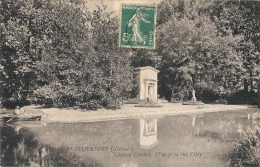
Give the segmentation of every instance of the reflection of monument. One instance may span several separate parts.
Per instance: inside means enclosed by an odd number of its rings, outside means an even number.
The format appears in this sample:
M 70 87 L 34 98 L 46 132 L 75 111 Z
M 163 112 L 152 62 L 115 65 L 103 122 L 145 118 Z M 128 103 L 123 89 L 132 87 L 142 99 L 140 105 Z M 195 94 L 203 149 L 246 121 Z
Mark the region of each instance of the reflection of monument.
M 158 143 L 157 138 L 157 120 L 156 118 L 153 118 L 149 119 L 140 119 L 140 146 L 144 148 L 148 148 L 148 149 L 153 147 L 154 146 Z
M 151 100 L 156 100 L 157 98 L 157 75 L 159 71 L 154 68 L 150 66 L 145 66 L 147 67 L 142 67 L 136 68 L 134 69 L 134 73 L 137 77 L 137 79 L 139 86 L 139 92 L 137 96 L 138 99 L 145 99 L 149 98 Z

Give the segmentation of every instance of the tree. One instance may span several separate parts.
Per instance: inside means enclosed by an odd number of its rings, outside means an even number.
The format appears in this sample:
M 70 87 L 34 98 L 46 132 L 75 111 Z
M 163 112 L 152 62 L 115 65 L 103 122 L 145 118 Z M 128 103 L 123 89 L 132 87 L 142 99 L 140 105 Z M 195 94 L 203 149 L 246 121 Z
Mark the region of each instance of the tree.
M 4 98 L 9 98 L 13 97 L 13 99 L 28 98 L 32 91 L 38 96 L 43 96 L 45 103 L 61 107 L 76 106 L 94 109 L 103 106 L 110 108 L 118 108 L 120 100 L 126 97 L 131 88 L 132 77 L 128 54 L 129 50 L 118 48 L 117 39 L 117 30 L 118 19 L 100 8 L 92 13 L 88 12 L 85 7 L 83 0 L 49 0 L 45 1 L 35 0 L 28 0 L 24 1 L 18 0 L 12 1 L 8 0 L 4 0 L 1 5 L 1 27 L 4 31 L 1 35 L 1 49 L 3 56 L 1 63 L 4 91 Z
M 37 71 L 39 88 L 34 92 L 39 95 L 43 95 L 46 99 L 50 99 L 51 103 L 56 106 L 63 107 L 67 107 L 76 105 L 80 105 L 86 101 L 89 101 L 89 90 L 92 89 L 90 77 L 94 62 L 96 58 L 93 49 L 93 42 L 87 26 L 88 13 L 77 0 L 77 3 L 61 2 L 52 1 L 46 9 L 47 15 L 38 18 L 38 22 L 42 25 L 43 29 L 39 30 L 41 32 L 45 32 L 44 37 L 43 49 L 42 50 L 41 59 L 37 64 Z M 43 1 L 42 5 L 46 6 Z
M 3 57 L 1 60 L 4 92 L 3 93 L 4 98 L 11 98 L 15 100 L 21 100 L 21 98 L 27 98 L 35 88 L 43 86 L 50 86 L 54 82 L 59 82 L 62 80 L 67 83 L 76 82 L 69 75 L 75 72 L 78 76 L 85 77 L 80 74 L 89 75 L 80 70 L 87 59 L 86 56 L 91 55 L 91 41 L 88 36 L 87 29 L 85 24 L 86 20 L 85 14 L 81 7 L 80 0 L 74 3 L 71 1 L 54 1 L 50 0 L 46 1 L 30 0 L 23 1 L 17 0 L 14 1 L 4 0 L 1 5 L 1 27 L 3 31 L 1 35 L 1 53 L 3 53 Z M 54 91 L 52 94 L 58 93 Z
M 236 49 L 240 41 L 243 40 L 243 36 L 234 36 L 231 32 L 225 36 L 219 36 L 217 33 L 218 30 L 215 24 L 210 18 L 207 11 L 209 6 L 212 2 L 204 1 L 191 2 L 181 1 L 178 3 L 169 1 L 171 2 L 163 2 L 159 9 L 159 13 L 163 14 L 165 9 L 171 12 L 167 20 L 160 19 L 158 31 L 159 36 L 157 53 L 162 56 L 159 78 L 159 89 L 160 93 L 169 99 L 172 97 L 179 99 L 184 99 L 188 97 L 191 89 L 200 90 L 206 90 L 220 94 L 229 94 L 237 90 L 241 87 L 241 79 L 245 72 L 240 54 Z M 163 5 L 172 5 L 166 7 Z
M 221 2 L 219 1 L 215 1 L 210 8 L 213 9 L 209 12 L 217 27 L 218 27 L 218 31 L 219 35 L 224 36 L 231 31 L 233 35 L 241 35 L 245 38 L 240 43 L 238 47 L 238 51 L 242 53 L 241 55 L 243 60 L 243 64 L 247 71 L 246 75 L 244 77 L 244 89 L 247 93 L 250 87 L 250 91 L 257 91 L 257 83 L 259 80 L 258 76 L 260 75 L 260 42 L 259 44 L 260 38 L 260 1 L 225 1 Z
M 34 74 L 33 68 L 35 67 L 35 63 L 38 59 L 38 54 L 37 56 L 38 48 L 33 48 L 33 34 L 34 36 L 33 28 L 34 26 L 32 22 L 34 18 L 31 14 L 35 8 L 29 8 L 30 5 L 32 5 L 32 1 L 28 1 L 26 2 L 18 0 L 11 1 L 9 0 L 2 0 L 1 3 L 1 12 L 0 16 L 1 28 L 2 32 L 1 33 L 1 74 L 3 90 L 2 98 L 11 98 L 15 100 L 20 100 L 27 97 L 29 93 L 29 88 L 31 83 L 33 82 Z
M 160 63 L 161 56 L 157 56 L 159 55 L 153 50 L 143 49 L 132 49 L 131 55 L 130 60 L 131 58 L 131 66 L 135 67 L 150 66 L 157 68 L 159 63 Z
M 118 47 L 118 18 L 111 13 L 106 12 L 106 6 L 103 5 L 95 10 L 93 12 L 90 19 L 91 21 L 90 28 L 91 26 L 91 33 L 94 43 L 94 47 L 97 58 L 94 64 L 94 71 L 92 75 L 92 79 L 94 87 L 95 92 L 102 98 L 103 104 L 109 108 L 120 108 L 119 102 L 123 99 L 128 97 L 132 87 L 132 76 L 129 57 L 130 51 L 129 49 L 121 48 Z

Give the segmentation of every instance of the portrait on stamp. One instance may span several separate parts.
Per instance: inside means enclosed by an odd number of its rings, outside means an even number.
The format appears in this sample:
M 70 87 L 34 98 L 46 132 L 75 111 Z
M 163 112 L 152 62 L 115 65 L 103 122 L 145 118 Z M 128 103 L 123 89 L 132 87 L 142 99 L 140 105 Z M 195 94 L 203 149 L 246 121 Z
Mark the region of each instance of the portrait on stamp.
M 156 10 L 156 6 L 154 5 L 138 5 L 126 4 L 122 4 L 121 7 L 121 13 L 120 40 L 120 45 L 121 47 L 142 48 L 155 48 L 155 32 Z

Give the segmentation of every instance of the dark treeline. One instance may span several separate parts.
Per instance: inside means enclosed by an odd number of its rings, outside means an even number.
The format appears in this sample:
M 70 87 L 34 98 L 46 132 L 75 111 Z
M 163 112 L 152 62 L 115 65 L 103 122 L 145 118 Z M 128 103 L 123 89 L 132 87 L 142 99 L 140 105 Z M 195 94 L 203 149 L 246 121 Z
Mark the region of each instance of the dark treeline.
M 50 106 L 63 107 L 78 106 L 82 108 L 95 109 L 101 107 L 119 109 L 121 101 L 128 98 L 134 85 L 131 68 L 149 65 L 159 69 L 159 95 L 169 100 L 187 100 L 192 89 L 195 89 L 198 99 L 211 102 L 232 103 L 245 103 L 256 104 L 259 100 L 257 93 L 259 89 L 260 61 L 259 45 L 260 27 L 260 2 L 254 1 L 210 1 L 206 0 L 188 1 L 181 0 L 177 1 L 164 0 L 158 4 L 157 27 L 157 46 L 155 50 L 132 49 L 118 48 L 118 37 L 119 19 L 115 14 L 108 12 L 103 4 L 92 12 L 88 10 L 83 0 L 49 0 L 45 1 L 37 0 L 2 0 L 0 8 L 1 34 L 1 100 L 6 103 L 12 101 L 16 103 L 26 100 L 32 101 L 37 100 Z

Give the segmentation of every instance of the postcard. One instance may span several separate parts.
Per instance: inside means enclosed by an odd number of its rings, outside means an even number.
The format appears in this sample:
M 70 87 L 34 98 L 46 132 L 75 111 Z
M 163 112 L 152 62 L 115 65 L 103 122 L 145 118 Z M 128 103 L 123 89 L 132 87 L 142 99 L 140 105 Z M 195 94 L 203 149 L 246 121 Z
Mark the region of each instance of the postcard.
M 260 166 L 260 52 L 259 37 L 260 5 L 259 1 L 179 0 L 52 0 L 45 1 L 36 0 L 2 0 L 0 17 L 1 35 L 1 111 L 0 115 L 1 157 L 0 166 L 19 166 L 42 167 L 54 166 L 69 167 L 77 166 L 88 167 L 250 167 Z

